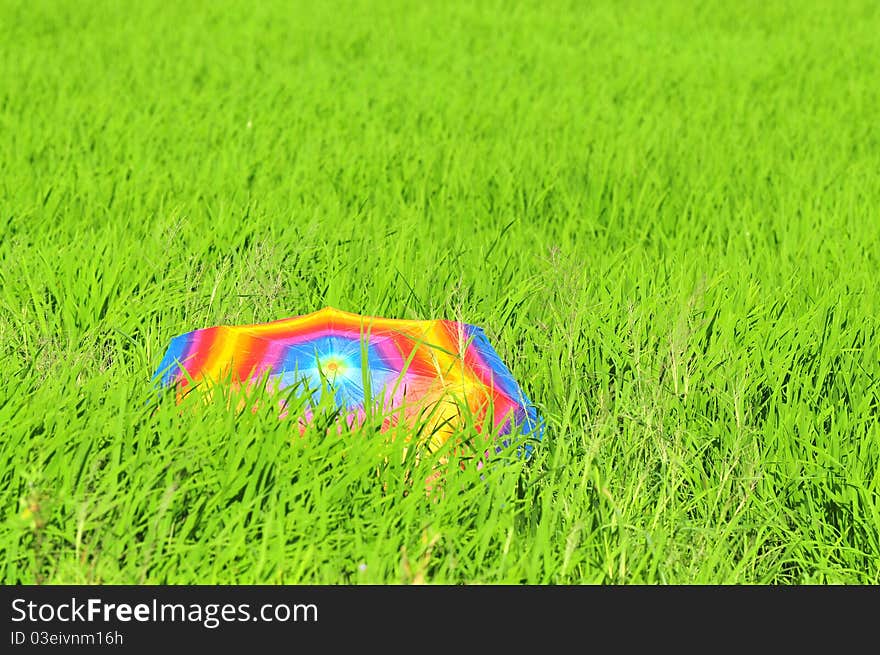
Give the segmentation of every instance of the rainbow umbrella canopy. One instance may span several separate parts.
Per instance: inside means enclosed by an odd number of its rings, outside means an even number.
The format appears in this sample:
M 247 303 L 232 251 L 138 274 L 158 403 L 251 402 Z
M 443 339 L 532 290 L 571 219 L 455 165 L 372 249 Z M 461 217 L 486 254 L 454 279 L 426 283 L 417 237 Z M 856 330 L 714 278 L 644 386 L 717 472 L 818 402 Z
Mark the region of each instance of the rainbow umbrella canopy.
M 350 426 L 367 418 L 367 408 L 383 412 L 383 428 L 403 422 L 426 427 L 433 447 L 443 443 L 469 419 L 481 433 L 489 425 L 498 437 L 515 432 L 533 438 L 542 437 L 543 423 L 529 399 L 491 345 L 482 329 L 473 325 L 445 320 L 401 320 L 357 315 L 328 307 L 316 312 L 262 324 L 210 327 L 189 332 L 173 338 L 154 377 L 162 387 L 176 387 L 179 398 L 199 387 L 209 388 L 222 380 L 237 386 L 265 379 L 273 391 L 295 386 L 311 398 L 305 409 L 305 421 L 310 420 L 312 408 L 328 390 Z

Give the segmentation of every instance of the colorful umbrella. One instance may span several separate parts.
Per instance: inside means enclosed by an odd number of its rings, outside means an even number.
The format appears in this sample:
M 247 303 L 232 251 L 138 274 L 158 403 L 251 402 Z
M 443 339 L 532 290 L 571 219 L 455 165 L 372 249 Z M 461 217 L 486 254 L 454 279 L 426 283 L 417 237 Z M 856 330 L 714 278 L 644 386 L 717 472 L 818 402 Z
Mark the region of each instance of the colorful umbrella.
M 236 385 L 266 379 L 275 391 L 295 385 L 305 385 L 312 404 L 320 402 L 325 389 L 333 392 L 336 406 L 347 416 L 350 424 L 365 420 L 368 408 L 383 412 L 385 428 L 403 421 L 428 427 L 432 447 L 444 443 L 469 417 L 481 432 L 489 420 L 496 435 L 503 436 L 515 431 L 539 439 L 543 433 L 543 420 L 491 345 L 482 329 L 472 325 L 444 320 L 399 320 L 356 315 L 328 307 L 313 313 L 261 324 L 211 327 L 193 331 L 173 338 L 155 375 L 161 386 L 176 386 L 179 399 L 194 387 L 227 380 Z M 306 408 L 306 421 L 312 409 Z

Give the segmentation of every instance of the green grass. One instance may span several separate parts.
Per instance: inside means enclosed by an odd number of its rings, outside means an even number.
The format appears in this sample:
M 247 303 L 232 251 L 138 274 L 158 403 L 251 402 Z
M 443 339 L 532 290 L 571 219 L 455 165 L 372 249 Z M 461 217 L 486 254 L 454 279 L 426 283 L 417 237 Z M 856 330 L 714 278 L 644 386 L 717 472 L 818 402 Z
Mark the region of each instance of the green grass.
M 880 84 L 880 13 L 873 1 L 557 2 L 132 3 L 1 0 L 0 25 L 0 579 L 7 583 L 880 583 Z M 239 414 L 220 403 L 194 413 L 168 404 L 150 411 L 150 378 L 172 336 L 212 324 L 261 322 L 325 307 L 404 318 L 454 318 L 480 325 L 547 420 L 547 436 L 533 458 L 450 475 L 442 497 L 412 491 L 398 456 L 366 433 L 296 439 L 291 420 L 279 422 L 269 411 Z

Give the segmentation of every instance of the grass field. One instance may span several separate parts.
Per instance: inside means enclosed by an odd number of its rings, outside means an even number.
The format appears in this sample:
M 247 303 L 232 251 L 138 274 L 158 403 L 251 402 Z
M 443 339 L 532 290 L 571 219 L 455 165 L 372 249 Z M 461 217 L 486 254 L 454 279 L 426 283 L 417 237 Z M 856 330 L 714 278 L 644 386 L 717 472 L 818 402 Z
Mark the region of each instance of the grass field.
M 880 84 L 880 9 L 870 0 L 699 2 L 234 2 L 134 3 L 0 0 L 0 553 L 4 583 L 880 583 Z M 167 403 L 152 411 L 150 378 L 172 336 L 207 325 L 262 322 L 326 307 L 403 318 L 452 318 L 481 326 L 547 421 L 547 433 L 533 457 L 450 474 L 441 496 L 411 492 L 405 468 L 382 441 L 360 433 L 294 440 L 290 421 L 215 405 L 187 413 Z

